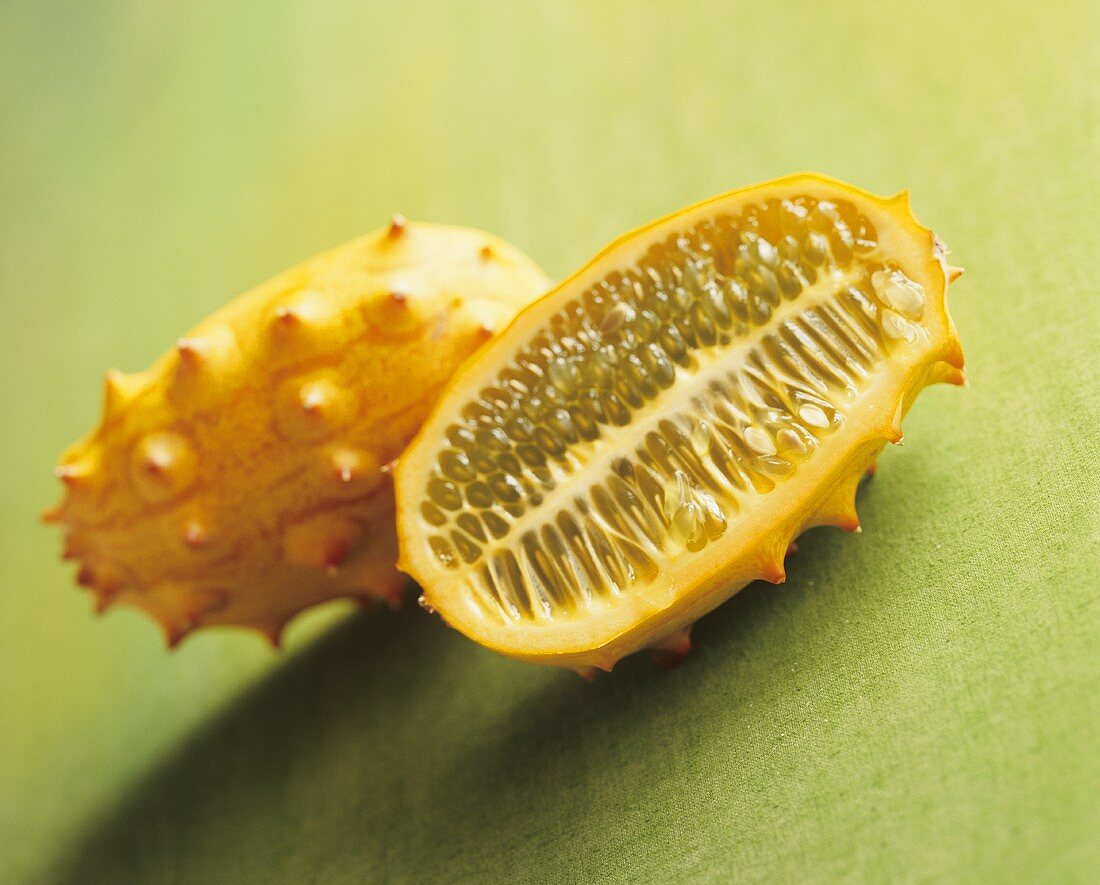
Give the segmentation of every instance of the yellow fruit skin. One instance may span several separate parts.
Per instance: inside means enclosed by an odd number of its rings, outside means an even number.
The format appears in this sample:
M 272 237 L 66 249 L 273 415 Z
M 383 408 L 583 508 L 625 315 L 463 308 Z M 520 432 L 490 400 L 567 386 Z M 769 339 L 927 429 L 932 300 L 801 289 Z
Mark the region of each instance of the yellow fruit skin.
M 68 490 L 62 502 L 43 516 L 66 530 L 64 558 L 79 560 L 78 582 L 93 591 L 99 610 L 118 602 L 145 610 L 161 624 L 171 646 L 197 626 L 223 624 L 253 627 L 277 643 L 285 622 L 308 606 L 336 597 L 398 602 L 405 582 L 395 568 L 394 500 L 389 465 L 415 433 L 437 395 L 461 362 L 549 284 L 530 259 L 500 239 L 476 230 L 407 222 L 398 216 L 391 225 L 305 262 L 241 296 L 199 324 L 147 370 L 130 376 L 113 370 L 105 377 L 103 421 L 88 436 L 67 449 L 56 472 Z
M 901 419 L 923 387 L 936 383 L 965 384 L 963 350 L 946 305 L 946 288 L 962 271 L 947 264 L 944 244 L 913 218 L 907 191 L 885 199 L 836 180 L 812 174 L 798 174 L 720 195 L 655 221 L 617 239 L 589 263 L 518 315 L 507 331 L 470 361 L 441 396 L 419 433 L 401 457 L 396 476 L 401 559 L 398 565 L 425 589 L 420 603 L 477 642 L 515 659 L 570 668 L 589 679 L 596 669 L 609 670 L 624 656 L 648 647 L 660 663 L 675 663 L 690 650 L 690 629 L 695 621 L 754 580 L 785 581 L 784 560 L 799 533 L 825 524 L 854 532 L 860 528 L 854 499 L 860 479 L 872 470 L 884 444 L 901 442 Z M 455 417 L 455 406 L 494 380 L 497 369 L 509 359 L 520 341 L 548 326 L 555 311 L 609 271 L 696 220 L 756 200 L 802 195 L 827 199 L 850 199 L 888 234 L 905 269 L 922 284 L 929 300 L 925 323 L 929 341 L 916 362 L 886 366 L 868 399 L 873 405 L 849 423 L 843 448 L 825 447 L 824 454 L 800 469 L 800 479 L 777 488 L 767 519 L 751 522 L 724 542 L 713 545 L 657 593 L 620 597 L 619 610 L 607 609 L 596 640 L 569 621 L 532 628 L 488 625 L 463 602 L 461 588 L 431 560 L 418 512 L 442 429 Z

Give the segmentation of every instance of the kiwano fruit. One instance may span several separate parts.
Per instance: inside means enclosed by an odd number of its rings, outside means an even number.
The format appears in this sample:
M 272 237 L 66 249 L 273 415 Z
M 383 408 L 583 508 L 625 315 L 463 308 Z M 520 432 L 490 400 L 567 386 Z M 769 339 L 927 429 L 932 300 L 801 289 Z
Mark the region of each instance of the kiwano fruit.
M 231 302 L 194 329 L 149 369 L 135 375 L 107 372 L 102 423 L 65 452 L 56 473 L 68 489 L 63 502 L 43 516 L 66 529 L 65 557 L 80 560 L 78 582 L 92 590 L 101 609 L 115 602 L 137 606 L 159 620 L 171 645 L 200 624 L 235 624 L 256 628 L 277 643 L 282 627 L 298 610 L 337 596 L 398 601 L 404 580 L 395 569 L 394 499 L 388 465 L 408 442 L 458 365 L 549 284 L 540 270 L 519 251 L 493 236 L 475 230 L 410 223 L 397 216 L 390 226 L 303 263 Z
M 457 375 L 398 464 L 396 483 L 402 568 L 424 588 L 421 603 L 471 638 L 510 657 L 579 669 L 610 668 L 623 656 L 646 646 L 673 657 L 687 651 L 689 625 L 754 579 L 783 582 L 785 555 L 798 533 L 820 524 L 858 529 L 854 491 L 885 443 L 901 441 L 901 419 L 922 387 L 940 381 L 963 384 L 963 352 L 945 305 L 946 284 L 959 273 L 946 264 L 943 243 L 913 219 L 906 193 L 886 199 L 815 175 L 798 175 L 722 195 L 649 224 L 617 240 L 578 272 L 527 308 Z

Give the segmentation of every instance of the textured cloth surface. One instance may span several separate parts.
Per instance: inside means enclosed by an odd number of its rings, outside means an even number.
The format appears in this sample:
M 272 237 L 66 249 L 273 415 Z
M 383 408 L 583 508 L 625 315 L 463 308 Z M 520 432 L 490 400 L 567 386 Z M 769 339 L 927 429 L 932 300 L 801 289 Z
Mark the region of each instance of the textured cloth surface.
M 1100 623 L 1098 545 L 1100 78 L 1096 3 L 564 3 L 138 2 L 61 3 L 11 0 L 0 13 L 0 256 L 2 260 L 0 603 L 0 881 L 283 882 L 438 881 L 1093 881 L 1100 864 Z M 195 635 L 170 655 L 150 622 L 122 610 L 97 621 L 58 558 L 59 539 L 33 519 L 54 497 L 53 458 L 97 418 L 101 371 L 139 368 L 224 299 L 310 254 L 383 224 L 390 213 L 482 226 L 507 237 L 561 277 L 626 228 L 725 189 L 804 168 L 829 173 L 883 193 L 911 187 L 914 207 L 968 270 L 950 299 L 967 351 L 971 388 L 931 388 L 906 418 L 904 447 L 891 449 L 859 496 L 863 535 L 820 529 L 803 538 L 784 587 L 751 586 L 697 626 L 695 654 L 672 673 L 635 658 L 595 682 L 496 658 L 415 609 L 354 615 L 337 605 L 296 622 L 286 655 L 274 656 L 253 636 L 224 631 Z

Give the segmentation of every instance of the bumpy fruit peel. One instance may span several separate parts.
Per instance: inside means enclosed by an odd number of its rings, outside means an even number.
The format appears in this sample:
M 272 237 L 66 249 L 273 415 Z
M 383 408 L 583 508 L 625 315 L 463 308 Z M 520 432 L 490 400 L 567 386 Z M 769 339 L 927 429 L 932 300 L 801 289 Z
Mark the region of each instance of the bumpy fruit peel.
M 566 666 L 588 675 L 593 667 L 609 670 L 622 656 L 648 646 L 674 659 L 686 652 L 688 631 L 695 620 L 756 578 L 778 583 L 785 579 L 784 557 L 801 531 L 823 524 L 858 531 L 855 495 L 860 478 L 872 469 L 885 442 L 901 442 L 901 419 L 921 389 L 935 382 L 964 383 L 962 348 L 945 304 L 946 285 L 962 271 L 947 264 L 944 245 L 912 217 L 907 192 L 883 199 L 843 183 L 814 175 L 798 175 L 721 195 L 649 224 L 615 241 L 581 270 L 523 311 L 502 335 L 470 361 L 438 401 L 433 412 L 399 462 L 397 473 L 398 521 L 402 567 L 424 588 L 423 605 L 471 638 L 506 655 L 528 661 Z M 818 441 L 815 456 L 799 464 L 793 477 L 747 503 L 732 531 L 697 552 L 660 563 L 658 579 L 638 583 L 581 615 L 563 614 L 531 619 L 487 616 L 484 600 L 475 601 L 465 581 L 481 562 L 444 568 L 428 540 L 439 530 L 422 516 L 430 476 L 437 476 L 446 432 L 462 424 L 461 410 L 484 392 L 502 387 L 500 373 L 535 335 L 553 338 L 553 324 L 592 287 L 636 262 L 654 243 L 672 242 L 695 224 L 707 224 L 717 216 L 767 201 L 804 199 L 852 203 L 878 229 L 877 253 L 920 287 L 926 301 L 915 346 L 878 362 L 839 431 Z M 606 440 L 589 443 L 607 462 L 631 447 L 605 426 Z M 583 465 L 574 476 L 559 476 L 558 500 L 588 491 L 579 477 L 592 478 Z M 878 320 L 894 324 L 890 331 L 908 335 L 909 329 L 883 308 Z M 495 549 L 520 543 L 507 531 Z M 603 316 L 606 328 L 621 325 L 609 311 Z
M 64 558 L 79 560 L 78 582 L 92 591 L 99 611 L 116 603 L 143 608 L 161 624 L 172 646 L 196 626 L 220 624 L 254 627 L 277 645 L 283 626 L 297 611 L 335 597 L 398 602 L 407 580 L 394 569 L 397 552 L 390 464 L 414 434 L 438 393 L 463 361 L 550 284 L 539 268 L 515 248 L 490 234 L 470 229 L 408 222 L 399 216 L 385 228 L 302 263 L 234 300 L 194 328 L 146 371 L 130 375 L 112 370 L 105 375 L 102 422 L 87 437 L 67 449 L 56 472 L 67 494 L 44 518 L 65 528 Z

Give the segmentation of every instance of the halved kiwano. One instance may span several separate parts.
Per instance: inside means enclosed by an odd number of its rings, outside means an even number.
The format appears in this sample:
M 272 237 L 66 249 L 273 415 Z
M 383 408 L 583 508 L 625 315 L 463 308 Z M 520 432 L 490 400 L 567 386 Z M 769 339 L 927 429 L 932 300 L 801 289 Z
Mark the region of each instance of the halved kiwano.
M 906 193 L 886 199 L 819 176 L 798 175 L 719 196 L 652 223 L 616 241 L 580 271 L 521 312 L 504 333 L 463 367 L 400 462 L 396 479 L 402 567 L 423 587 L 424 604 L 474 640 L 511 657 L 578 668 L 609 668 L 622 656 L 643 647 L 674 648 L 686 642 L 686 627 L 753 579 L 784 580 L 784 555 L 799 532 L 822 523 L 856 529 L 855 488 L 885 442 L 901 440 L 900 419 L 920 389 L 936 381 L 962 382 L 963 353 L 944 302 L 950 269 L 941 243 L 912 217 Z

